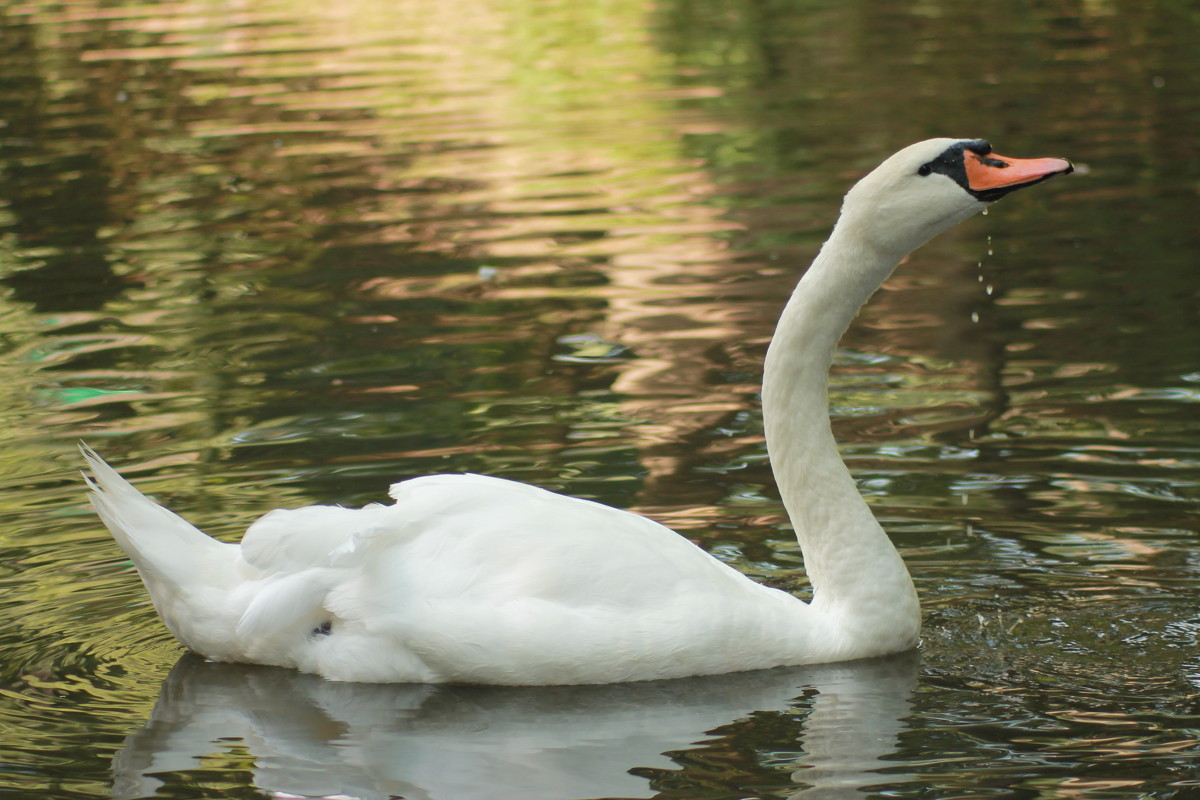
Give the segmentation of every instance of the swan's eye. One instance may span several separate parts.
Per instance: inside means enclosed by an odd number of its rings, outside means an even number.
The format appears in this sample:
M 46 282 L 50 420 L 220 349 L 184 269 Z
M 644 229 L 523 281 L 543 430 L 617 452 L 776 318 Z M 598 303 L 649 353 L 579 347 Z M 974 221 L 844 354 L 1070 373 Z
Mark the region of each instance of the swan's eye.
M 933 170 L 932 166 L 928 162 L 920 166 L 917 171 L 918 175 L 923 176 L 928 176 Z

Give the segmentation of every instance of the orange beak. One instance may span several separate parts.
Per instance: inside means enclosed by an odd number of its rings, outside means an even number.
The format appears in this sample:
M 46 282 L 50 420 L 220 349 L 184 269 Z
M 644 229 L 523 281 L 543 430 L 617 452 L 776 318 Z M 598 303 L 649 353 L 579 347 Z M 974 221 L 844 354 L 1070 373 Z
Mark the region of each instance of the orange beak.
M 969 186 L 973 192 L 984 193 L 997 190 L 1010 190 L 1040 182 L 1056 175 L 1072 173 L 1074 169 L 1071 162 L 1057 158 L 1015 159 L 992 153 L 982 155 L 966 150 L 963 159 Z

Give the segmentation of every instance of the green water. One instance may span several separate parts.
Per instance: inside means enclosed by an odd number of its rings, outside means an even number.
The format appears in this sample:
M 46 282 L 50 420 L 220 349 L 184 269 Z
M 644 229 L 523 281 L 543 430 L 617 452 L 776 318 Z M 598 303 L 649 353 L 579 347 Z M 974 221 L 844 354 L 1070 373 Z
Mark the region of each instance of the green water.
M 1178 3 L 612 2 L 140 2 L 31 0 L 0 5 L 0 611 L 0 793 L 18 797 L 707 798 L 1185 798 L 1200 788 L 1200 364 L 1197 200 L 1200 188 L 1200 4 Z M 1003 154 L 1070 156 L 1080 173 L 1010 198 L 920 250 L 884 287 L 842 340 L 830 394 L 837 434 L 860 486 L 910 566 L 926 611 L 919 653 L 886 661 L 634 686 L 520 690 L 339 686 L 277 670 L 211 665 L 186 657 L 155 617 L 134 572 L 85 504 L 75 443 L 84 438 L 157 499 L 226 541 L 271 507 L 384 500 L 389 482 L 429 472 L 475 471 L 515 478 L 653 515 L 758 580 L 804 593 L 804 573 L 766 463 L 757 398 L 762 357 L 783 300 L 827 233 L 846 187 L 899 146 L 933 135 L 988 137 Z

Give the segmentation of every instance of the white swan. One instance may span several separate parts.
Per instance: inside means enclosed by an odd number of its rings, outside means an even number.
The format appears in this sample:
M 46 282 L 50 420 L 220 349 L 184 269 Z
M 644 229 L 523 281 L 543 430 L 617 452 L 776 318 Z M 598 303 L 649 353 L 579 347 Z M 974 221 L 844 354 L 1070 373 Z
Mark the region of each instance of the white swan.
M 856 312 L 907 253 L 1011 191 L 1073 170 L 1067 160 L 1001 158 L 982 140 L 934 139 L 910 146 L 890 158 L 848 191 L 837 225 L 783 310 L 766 359 L 762 398 L 768 450 L 782 497 L 798 538 L 814 593 L 811 604 L 754 582 L 673 532 L 635 514 L 506 480 L 476 475 L 436 475 L 392 485 L 394 504 L 352 509 L 324 506 L 272 511 L 250 526 L 240 545 L 220 543 L 147 498 L 85 446 L 92 504 L 120 546 L 132 559 L 163 621 L 180 642 L 210 659 L 291 667 L 343 681 L 517 684 L 583 684 L 655 679 L 854 659 L 904 651 L 916 645 L 920 622 L 918 599 L 905 565 L 862 499 L 838 454 L 827 417 L 827 374 L 836 342 Z

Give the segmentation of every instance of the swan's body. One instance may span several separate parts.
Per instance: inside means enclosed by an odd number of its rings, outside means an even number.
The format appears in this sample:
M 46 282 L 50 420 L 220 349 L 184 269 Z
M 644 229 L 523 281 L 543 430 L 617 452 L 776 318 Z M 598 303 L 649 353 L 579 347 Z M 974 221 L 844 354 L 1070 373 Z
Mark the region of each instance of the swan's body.
M 864 503 L 836 450 L 827 415 L 827 373 L 836 342 L 855 313 L 907 253 L 1004 194 L 1072 169 L 1066 161 L 1001 159 L 982 141 L 939 139 L 912 145 L 886 161 L 848 193 L 839 222 L 784 310 L 766 359 L 762 399 L 768 448 L 783 500 L 797 533 L 814 593 L 811 604 L 752 581 L 663 526 L 638 515 L 505 480 L 475 475 L 439 475 L 405 481 L 390 488 L 394 504 L 352 509 L 320 506 L 270 512 L 252 525 L 239 545 L 219 543 L 138 492 L 89 449 L 93 504 L 119 545 L 131 556 L 165 624 L 182 643 L 211 659 L 287 666 L 345 681 L 573 684 L 655 679 L 854 659 L 903 651 L 916 645 L 921 615 L 913 583 L 896 551 Z

